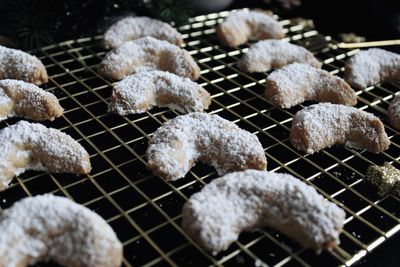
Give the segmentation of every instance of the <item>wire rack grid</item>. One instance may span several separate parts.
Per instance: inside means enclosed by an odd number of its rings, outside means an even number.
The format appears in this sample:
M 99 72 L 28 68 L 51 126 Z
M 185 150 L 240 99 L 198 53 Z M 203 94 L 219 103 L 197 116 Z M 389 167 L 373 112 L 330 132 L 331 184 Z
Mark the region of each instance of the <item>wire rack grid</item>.
M 187 236 L 180 226 L 182 204 L 192 195 L 217 176 L 214 169 L 201 163 L 197 164 L 184 179 L 169 183 L 151 174 L 146 168 L 145 154 L 148 139 L 161 124 L 180 114 L 167 108 L 154 108 L 144 114 L 124 116 L 107 114 L 107 105 L 113 84 L 99 75 L 95 69 L 106 53 L 99 44 L 101 36 L 69 41 L 43 48 L 34 52 L 44 62 L 51 80 L 43 87 L 57 96 L 65 110 L 65 115 L 53 122 L 45 122 L 46 126 L 57 128 L 69 134 L 77 140 L 88 150 L 93 168 L 91 174 L 78 177 L 66 174 L 51 174 L 29 171 L 16 178 L 8 189 L 0 193 L 0 208 L 5 209 L 23 197 L 45 193 L 51 193 L 68 197 L 99 213 L 113 227 L 124 246 L 124 266 L 230 266 L 234 265 L 253 266 L 302 266 L 319 265 L 324 262 L 329 265 L 352 265 L 400 229 L 400 200 L 393 196 L 379 197 L 371 185 L 363 181 L 363 175 L 370 164 L 381 164 L 387 160 L 400 167 L 400 134 L 388 124 L 386 109 L 391 99 L 400 88 L 400 83 L 389 83 L 370 87 L 357 91 L 358 101 L 357 108 L 373 113 L 382 119 L 392 143 L 388 150 L 378 155 L 336 146 L 312 155 L 305 154 L 294 149 L 288 139 L 292 117 L 298 110 L 312 103 L 308 102 L 286 110 L 271 105 L 263 96 L 266 73 L 246 75 L 237 68 L 236 63 L 250 44 L 233 49 L 220 44 L 215 33 L 215 27 L 230 12 L 221 12 L 193 18 L 189 24 L 179 28 L 185 39 L 185 47 L 197 61 L 202 70 L 199 82 L 212 96 L 212 103 L 208 112 L 219 115 L 238 124 L 242 128 L 257 135 L 264 148 L 268 161 L 268 170 L 290 173 L 314 187 L 327 198 L 344 208 L 347 214 L 344 230 L 340 237 L 342 243 L 337 248 L 317 254 L 313 251 L 305 249 L 289 238 L 272 229 L 267 228 L 241 234 L 239 239 L 226 251 L 215 256 L 208 253 Z M 313 52 L 324 64 L 322 68 L 342 77 L 344 62 L 358 50 L 345 51 L 338 48 L 335 41 L 293 20 L 279 19 L 287 32 L 287 40 L 305 47 Z M 0 128 L 15 123 L 17 118 L 0 123 Z

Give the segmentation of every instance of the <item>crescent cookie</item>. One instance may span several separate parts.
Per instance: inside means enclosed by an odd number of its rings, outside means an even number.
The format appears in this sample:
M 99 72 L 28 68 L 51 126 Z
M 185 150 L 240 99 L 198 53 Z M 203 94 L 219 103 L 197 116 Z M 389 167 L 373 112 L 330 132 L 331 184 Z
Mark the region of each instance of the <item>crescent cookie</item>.
M 271 73 L 266 79 L 265 94 L 266 98 L 270 100 L 273 104 L 283 108 L 289 108 L 305 101 L 310 100 L 348 105 L 353 106 L 357 103 L 357 98 L 354 91 L 344 80 L 337 76 L 335 76 L 324 70 L 318 69 L 305 64 L 298 63 L 294 63 L 283 67 Z
M 21 121 L 13 125 L 0 130 L 0 191 L 5 189 L 14 176 L 22 173 L 28 170 L 38 170 L 56 173 L 70 173 L 81 174 L 88 173 L 91 168 L 88 154 L 82 146 L 70 136 L 56 129 L 48 128 L 40 124 Z
M 352 107 L 337 104 L 321 103 L 320 104 L 312 105 L 296 113 L 293 119 L 290 135 L 290 140 L 293 146 L 298 149 L 311 154 L 327 147 L 330 147 L 335 144 L 341 144 L 351 148 L 364 149 L 374 153 L 379 153 L 387 149 L 390 145 L 390 141 L 385 131 L 384 126 L 380 119 L 372 114 Z
M 21 80 L 39 85 L 48 82 L 48 77 L 47 72 L 42 62 L 35 56 L 29 54 L 20 50 L 8 48 L 0 45 L 0 79 L 14 79 Z
M 51 93 L 47 92 L 33 84 L 17 80 L 11 80 L 7 79 L 5 80 L 0 80 L 0 121 L 15 116 L 36 120 L 49 120 L 51 121 L 59 117 L 63 114 L 63 109 L 60 105 L 58 99 Z
M 388 110 L 388 116 L 391 124 L 394 128 L 399 129 L 400 129 L 400 95 L 396 95 L 390 104 Z
M 145 37 L 131 41 L 126 42 L 117 48 L 109 52 L 102 61 L 99 66 L 99 73 L 104 76 L 116 80 L 120 80 L 137 71 L 145 69 L 157 69 L 174 73 L 179 76 L 190 78 L 192 80 L 197 80 L 200 74 L 200 70 L 191 55 L 187 51 L 165 41 L 159 40 L 152 37 Z
M 316 68 L 321 68 L 322 64 L 321 62 L 317 60 L 311 52 L 303 47 L 279 40 L 267 40 L 263 41 L 259 41 L 251 46 L 246 54 L 245 53 L 237 64 L 242 71 L 251 73 L 254 72 L 266 72 L 272 69 L 276 69 L 295 62 L 307 64 Z
M 148 71 L 141 72 L 131 75 L 114 85 L 109 107 L 109 111 L 122 115 L 142 113 L 154 106 L 164 107 L 166 106 L 184 113 L 200 111 L 207 109 L 211 102 L 210 95 L 206 90 L 196 83 L 187 78 L 183 78 L 171 73 L 162 71 Z
M 130 16 L 118 21 L 114 24 L 105 32 L 104 37 L 104 47 L 107 49 L 112 49 L 117 47 L 124 43 L 124 42 L 148 36 L 151 36 L 157 39 L 164 40 L 169 42 L 178 46 L 182 45 L 183 41 L 182 36 L 179 32 L 168 24 L 158 20 L 147 17 L 134 17 Z
M 345 80 L 352 86 L 360 89 L 379 83 L 392 80 L 400 80 L 400 55 L 378 48 L 372 48 L 362 51 L 361 51 L 352 57 L 346 62 L 345 69 Z
M 272 17 L 264 13 L 259 11 L 240 10 L 236 10 L 231 12 L 229 16 L 225 19 L 226 20 L 217 26 L 217 33 L 221 42 L 231 47 L 235 47 L 245 43 L 250 40 L 279 39 L 284 38 L 285 32 L 283 28 L 279 23 L 279 22 Z
M 156 175 L 168 180 L 176 180 L 185 176 L 187 173 L 197 161 L 202 161 L 215 167 L 219 175 L 234 171 L 249 169 L 258 169 L 265 170 L 267 163 L 266 158 L 261 144 L 256 136 L 240 128 L 233 123 L 222 118 L 217 115 L 211 115 L 204 113 L 192 113 L 179 116 L 167 122 L 156 131 L 149 142 L 149 146 L 146 154 L 148 159 L 148 168 Z
M 78 267 L 119 267 L 122 263 L 122 245 L 113 230 L 102 217 L 85 207 L 63 197 L 47 194 L 38 196 L 25 198 L 17 202 L 10 208 L 4 211 L 0 219 L 0 261 L 0 267 L 21 267 L 30 266 L 41 261 L 52 261 L 63 266 Z
M 182 227 L 188 234 L 202 246 L 215 254 L 228 248 L 230 244 L 237 240 L 240 233 L 244 231 L 249 231 L 267 226 L 272 227 L 289 236 L 305 247 L 318 250 L 331 248 L 339 244 L 339 235 L 343 228 L 345 217 L 345 212 L 335 204 L 324 199 L 313 187 L 306 184 L 291 175 L 257 170 L 248 170 L 241 172 L 233 172 L 212 181 L 203 187 L 201 191 L 192 195 L 183 208 Z

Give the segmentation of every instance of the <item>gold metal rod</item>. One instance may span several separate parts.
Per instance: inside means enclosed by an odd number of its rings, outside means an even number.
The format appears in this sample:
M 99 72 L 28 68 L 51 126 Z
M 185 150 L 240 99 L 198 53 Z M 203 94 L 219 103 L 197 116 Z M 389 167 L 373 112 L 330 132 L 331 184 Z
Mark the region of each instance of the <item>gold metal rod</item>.
M 347 43 L 339 43 L 338 46 L 340 48 L 355 48 L 374 47 L 387 46 L 396 45 L 400 45 L 400 39 L 396 39 L 398 40 L 392 40 L 374 41 L 365 42 Z

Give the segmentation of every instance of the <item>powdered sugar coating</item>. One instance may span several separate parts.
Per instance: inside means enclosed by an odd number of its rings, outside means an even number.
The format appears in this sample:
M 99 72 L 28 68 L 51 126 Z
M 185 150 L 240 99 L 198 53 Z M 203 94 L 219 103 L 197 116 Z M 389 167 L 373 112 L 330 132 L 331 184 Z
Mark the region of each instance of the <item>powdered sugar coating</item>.
M 391 125 L 397 129 L 400 129 L 400 95 L 396 95 L 390 104 L 388 110 L 388 115 Z
M 148 36 L 151 36 L 157 39 L 164 40 L 176 45 L 180 46 L 183 42 L 182 35 L 175 29 L 168 24 L 164 22 L 154 19 L 147 17 L 134 17 L 130 16 L 120 20 L 114 24 L 105 32 L 104 37 L 104 48 L 109 49 L 115 48 L 128 41 Z
M 91 168 L 88 154 L 82 146 L 70 136 L 56 129 L 48 128 L 40 124 L 21 121 L 13 125 L 5 128 L 0 131 L 0 191 L 5 189 L 14 176 L 22 173 L 28 170 L 39 170 L 57 173 L 64 172 L 79 174 L 88 173 Z
M 24 52 L 20 50 L 8 48 L 0 45 L 0 79 L 14 79 L 21 80 L 39 85 L 48 82 L 48 76 L 45 68 L 41 61 L 36 57 Z
M 233 123 L 222 118 L 217 115 L 211 115 L 204 113 L 192 113 L 179 116 L 167 122 L 156 131 L 149 142 L 149 146 L 146 154 L 148 159 L 148 168 L 156 175 L 168 180 L 176 180 L 185 176 L 186 174 L 197 161 L 202 161 L 215 167 L 219 175 L 234 171 L 249 169 L 258 169 L 265 170 L 267 163 L 266 158 L 261 144 L 256 136 L 240 128 Z
M 121 80 L 131 74 L 143 69 L 150 70 L 156 69 L 170 72 L 180 76 L 189 78 L 193 80 L 197 80 L 200 74 L 200 69 L 191 56 L 187 51 L 165 41 L 159 40 L 152 37 L 146 37 L 126 42 L 117 48 L 109 52 L 102 61 L 99 66 L 99 73 L 106 77 L 117 80 Z
M 249 50 L 241 59 L 238 63 L 240 69 L 245 72 L 265 72 L 275 68 L 276 69 L 295 62 L 300 63 L 307 64 L 316 68 L 320 68 L 323 64 L 316 59 L 312 53 L 303 47 L 280 40 L 266 40 L 264 41 L 260 41 L 250 46 Z
M 167 106 L 185 113 L 201 111 L 208 108 L 210 101 L 210 95 L 206 90 L 196 83 L 187 78 L 180 77 L 172 73 L 161 71 L 145 71 L 131 75 L 114 85 L 109 107 L 109 111 L 122 115 L 138 113 L 142 113 L 149 109 L 155 105 L 161 107 Z
M 78 267 L 120 267 L 122 262 L 122 245 L 109 225 L 100 216 L 88 209 L 66 198 L 48 194 L 25 198 L 17 202 L 10 208 L 4 211 L 0 219 L 0 262 L 0 266 L 7 267 L 24 267 L 40 261 L 47 261 L 51 260 L 63 266 Z
M 270 100 L 274 104 L 283 108 L 289 108 L 307 100 L 311 100 L 349 105 L 354 106 L 357 102 L 357 98 L 354 91 L 344 80 L 337 76 L 335 76 L 324 70 L 318 69 L 305 64 L 298 63 L 294 63 L 283 67 L 273 72 L 267 77 L 265 91 L 266 98 Z
M 365 149 L 374 153 L 378 153 L 388 149 L 390 142 L 384 128 L 384 126 L 380 119 L 372 114 L 355 108 L 337 104 L 321 103 L 320 104 L 312 105 L 296 113 L 293 119 L 290 135 L 290 140 L 293 146 L 300 150 L 304 151 L 311 154 L 324 148 L 329 147 L 335 144 L 341 144 L 352 148 L 361 149 Z
M 312 187 L 290 175 L 264 171 L 252 170 L 230 173 L 209 183 L 199 192 L 191 196 L 183 208 L 182 226 L 185 231 L 202 246 L 211 252 L 216 253 L 227 249 L 231 243 L 237 240 L 239 234 L 244 231 L 248 231 L 267 226 L 272 227 L 289 236 L 305 247 L 309 247 L 318 250 L 332 247 L 339 243 L 339 235 L 343 227 L 345 218 L 345 212 L 333 203 L 327 201 Z
M 400 55 L 378 48 L 372 48 L 362 51 L 361 51 L 352 57 L 346 62 L 345 69 L 345 80 L 352 86 L 358 88 L 362 88 L 382 82 L 392 80 L 400 80 Z
M 63 114 L 63 110 L 59 103 L 57 98 L 51 93 L 47 92 L 33 84 L 17 80 L 12 80 L 6 79 L 4 80 L 0 80 L 0 121 L 14 116 L 23 117 L 36 120 L 53 120 Z
M 285 35 L 284 30 L 277 20 L 263 12 L 257 11 L 251 11 L 243 9 L 244 10 L 234 10 L 229 15 L 217 28 L 217 33 L 221 42 L 229 46 L 234 47 L 245 43 L 249 40 L 278 39 L 282 39 Z

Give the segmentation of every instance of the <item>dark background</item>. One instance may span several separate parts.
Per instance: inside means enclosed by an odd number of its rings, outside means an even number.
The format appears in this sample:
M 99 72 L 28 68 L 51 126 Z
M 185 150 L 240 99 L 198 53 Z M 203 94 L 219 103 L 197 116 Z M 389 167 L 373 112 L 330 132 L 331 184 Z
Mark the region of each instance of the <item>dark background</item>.
M 316 29 L 320 32 L 326 35 L 330 35 L 339 40 L 339 34 L 351 32 L 364 37 L 369 41 L 377 40 L 400 39 L 400 0 L 301 0 L 302 5 L 288 10 L 283 8 L 278 2 L 273 2 L 269 5 L 263 5 L 267 8 L 270 8 L 278 14 L 287 18 L 298 17 L 313 19 Z M 260 7 L 260 1 L 235 1 L 232 7 Z M 400 53 L 399 46 L 392 46 L 384 48 Z
M 27 50 L 60 41 L 102 34 L 108 26 L 122 16 L 133 13 L 151 16 L 166 21 L 174 20 L 179 24 L 185 23 L 188 17 L 199 14 L 199 12 L 193 9 L 193 5 L 188 5 L 189 0 L 154 0 L 150 2 L 143 0 L 0 0 L 0 35 L 8 39 L 0 38 L 0 43 L 6 41 L 10 45 Z M 313 19 L 317 28 L 321 33 L 331 35 L 337 39 L 338 34 L 351 32 L 364 36 L 369 40 L 380 40 L 400 38 L 400 0 L 301 0 L 302 5 L 291 9 L 282 8 L 282 2 L 287 0 L 270 0 L 268 4 L 261 0 L 236 0 L 228 9 L 244 7 L 256 7 L 270 9 L 286 18 L 297 17 L 303 17 Z M 394 46 L 388 49 L 396 49 Z

